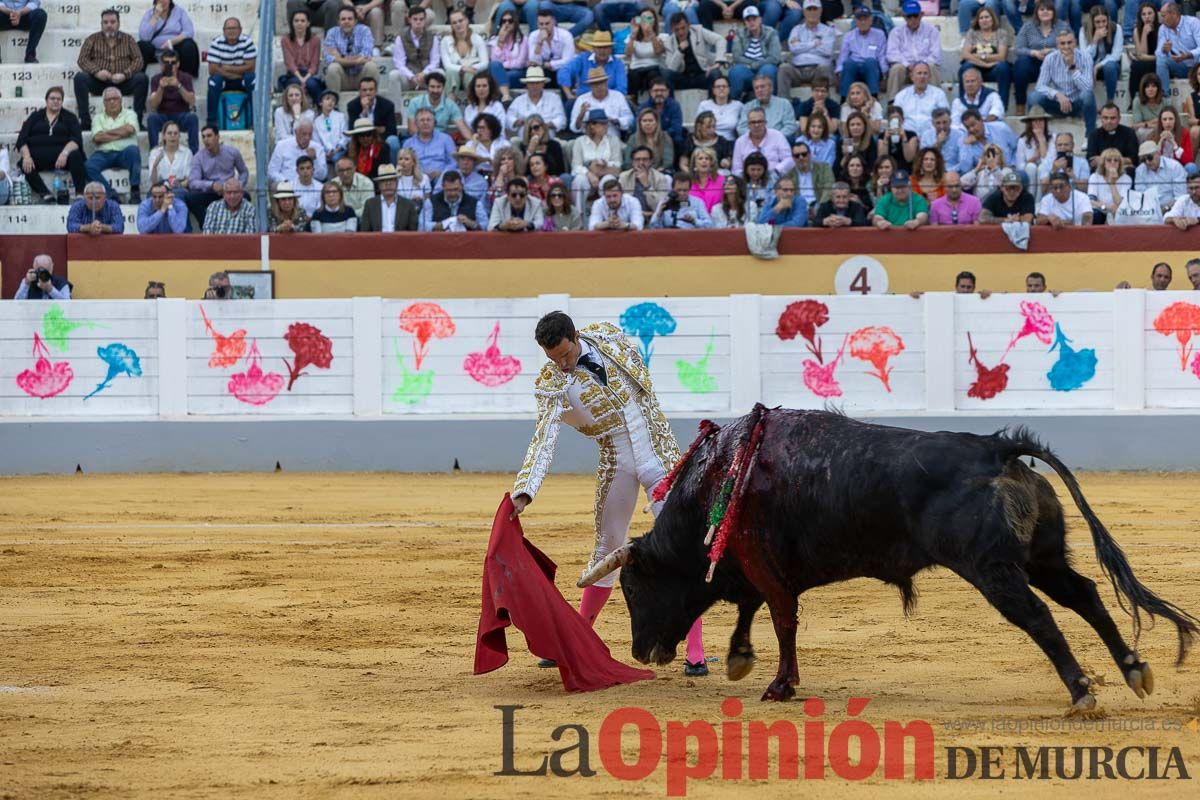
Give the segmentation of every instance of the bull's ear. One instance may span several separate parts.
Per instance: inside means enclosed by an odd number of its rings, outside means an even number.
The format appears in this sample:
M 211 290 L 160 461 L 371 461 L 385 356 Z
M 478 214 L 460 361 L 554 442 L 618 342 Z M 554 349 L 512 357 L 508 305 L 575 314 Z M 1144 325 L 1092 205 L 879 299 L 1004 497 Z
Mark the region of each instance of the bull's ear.
M 632 554 L 631 543 L 626 543 L 610 553 L 600 562 L 584 573 L 577 583 L 577 588 L 584 588 L 592 585 L 602 578 L 610 574 L 617 569 L 631 562 Z

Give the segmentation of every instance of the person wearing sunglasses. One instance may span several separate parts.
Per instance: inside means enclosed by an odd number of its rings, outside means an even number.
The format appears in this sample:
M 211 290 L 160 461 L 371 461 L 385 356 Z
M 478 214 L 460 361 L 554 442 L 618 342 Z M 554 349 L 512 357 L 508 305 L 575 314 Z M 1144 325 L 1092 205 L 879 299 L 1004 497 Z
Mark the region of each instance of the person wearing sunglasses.
M 799 197 L 809 205 L 828 199 L 834 180 L 833 171 L 829 164 L 814 159 L 811 148 L 807 143 L 799 142 L 792 147 L 793 170 L 785 174 L 793 180 Z
M 529 195 L 527 183 L 523 178 L 515 177 L 506 182 L 504 194 L 496 199 L 492 206 L 488 224 L 488 230 L 510 232 L 525 232 L 542 230 L 544 222 L 544 207 L 538 199 Z

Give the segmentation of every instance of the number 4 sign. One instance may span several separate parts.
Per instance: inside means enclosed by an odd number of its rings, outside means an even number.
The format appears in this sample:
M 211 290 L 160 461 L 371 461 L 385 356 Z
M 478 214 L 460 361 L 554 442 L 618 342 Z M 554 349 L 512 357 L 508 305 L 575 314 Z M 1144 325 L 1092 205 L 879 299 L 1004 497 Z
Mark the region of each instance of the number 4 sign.
M 860 295 L 877 294 L 887 294 L 889 285 L 888 274 L 882 263 L 875 259 L 867 256 L 853 256 L 840 265 L 835 275 L 835 292 L 839 295 L 856 294 Z

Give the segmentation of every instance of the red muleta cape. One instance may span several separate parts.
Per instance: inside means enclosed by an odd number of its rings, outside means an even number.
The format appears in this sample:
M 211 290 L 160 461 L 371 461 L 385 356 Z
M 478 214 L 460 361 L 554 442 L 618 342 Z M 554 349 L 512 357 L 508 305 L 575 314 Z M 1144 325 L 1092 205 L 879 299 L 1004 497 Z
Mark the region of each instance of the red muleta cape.
M 554 584 L 556 564 L 525 538 L 519 520 L 508 520 L 514 508 L 507 492 L 496 514 L 484 564 L 481 611 L 473 672 L 478 675 L 500 668 L 509 660 L 504 629 L 512 623 L 524 634 L 529 649 L 535 656 L 556 660 L 565 690 L 570 691 L 591 691 L 655 677 L 654 671 L 632 668 L 613 659 L 608 648 L 588 624 L 564 598 Z

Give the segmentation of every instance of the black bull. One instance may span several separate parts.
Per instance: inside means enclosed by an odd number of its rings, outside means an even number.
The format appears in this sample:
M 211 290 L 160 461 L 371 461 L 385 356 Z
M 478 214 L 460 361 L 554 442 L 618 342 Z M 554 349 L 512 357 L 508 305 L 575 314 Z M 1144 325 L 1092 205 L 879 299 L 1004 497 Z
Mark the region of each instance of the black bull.
M 1086 677 L 1047 608 L 1030 587 L 1080 615 L 1100 635 L 1129 686 L 1141 697 L 1154 691 L 1151 669 L 1124 640 L 1100 599 L 1094 582 L 1070 568 L 1062 507 L 1050 483 L 1019 460 L 1022 455 L 1038 458 L 1057 471 L 1089 526 L 1099 562 L 1112 583 L 1121 607 L 1132 615 L 1136 642 L 1143 614 L 1165 618 L 1178 627 L 1180 663 L 1198 630 L 1197 620 L 1137 582 L 1122 551 L 1088 505 L 1072 473 L 1024 429 L 987 436 L 946 432 L 930 433 L 866 424 L 832 413 L 758 408 L 699 444 L 683 466 L 651 531 L 614 552 L 579 583 L 583 586 L 622 565 L 621 584 L 631 616 L 633 657 L 643 663 L 668 664 L 693 621 L 719 599 L 737 604 L 739 612 L 727 662 L 727 675 L 736 681 L 749 673 L 755 661 L 749 627 L 763 601 L 768 604 L 780 650 L 780 666 L 762 699 L 783 700 L 794 697 L 798 676 L 795 646 L 799 595 L 810 588 L 864 576 L 898 586 L 907 613 L 916 604 L 912 576 L 937 564 L 948 568 L 976 587 L 1008 621 L 1024 630 L 1049 657 L 1079 710 L 1095 705 Z M 743 501 L 725 552 L 708 583 L 709 549 L 704 543 L 709 511 L 737 451 L 761 419 L 761 444 L 746 473 Z

